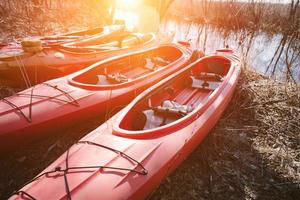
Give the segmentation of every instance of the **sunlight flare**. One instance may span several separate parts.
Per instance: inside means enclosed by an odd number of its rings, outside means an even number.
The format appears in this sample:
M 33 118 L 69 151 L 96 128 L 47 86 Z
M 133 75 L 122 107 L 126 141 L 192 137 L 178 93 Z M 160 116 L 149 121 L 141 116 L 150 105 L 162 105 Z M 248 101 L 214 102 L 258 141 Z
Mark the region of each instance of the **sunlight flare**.
M 133 4 L 137 2 L 137 0 L 119 0 L 119 2 L 121 2 L 123 4 Z
M 139 0 L 117 0 L 116 3 L 116 9 L 114 17 L 115 22 L 116 21 L 123 21 L 127 29 L 131 31 L 148 32 L 154 32 L 158 31 L 159 23 L 159 15 L 157 11 L 154 7 L 146 5 L 146 4 Z

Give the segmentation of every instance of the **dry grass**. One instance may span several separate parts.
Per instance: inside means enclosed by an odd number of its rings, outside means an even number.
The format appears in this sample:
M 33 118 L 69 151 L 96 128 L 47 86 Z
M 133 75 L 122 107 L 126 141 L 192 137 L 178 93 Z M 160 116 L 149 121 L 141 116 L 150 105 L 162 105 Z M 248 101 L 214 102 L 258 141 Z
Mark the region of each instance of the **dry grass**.
M 82 0 L 72 1 L 58 1 L 49 0 L 45 1 L 27 0 L 2 0 L 0 3 L 0 42 L 11 42 L 17 39 L 31 36 L 50 35 L 60 33 L 62 33 L 76 29 L 77 30 L 83 28 L 100 26 L 109 23 L 110 19 L 107 15 L 107 1 L 86 1 Z
M 260 30 L 269 33 L 281 33 L 285 35 L 291 35 L 299 31 L 299 21 L 297 20 L 300 16 L 300 0 L 290 0 L 285 4 L 281 4 L 277 2 L 260 0 L 255 1 L 251 0 L 245 1 L 224 0 L 220 1 L 207 0 L 197 1 L 189 1 L 183 5 L 181 0 L 174 0 L 174 2 L 167 13 L 167 17 L 171 17 L 173 19 L 182 20 L 183 18 L 187 18 L 195 23 L 202 24 L 210 24 L 220 28 L 223 28 L 227 30 L 237 30 L 245 29 L 254 31 L 258 31 Z

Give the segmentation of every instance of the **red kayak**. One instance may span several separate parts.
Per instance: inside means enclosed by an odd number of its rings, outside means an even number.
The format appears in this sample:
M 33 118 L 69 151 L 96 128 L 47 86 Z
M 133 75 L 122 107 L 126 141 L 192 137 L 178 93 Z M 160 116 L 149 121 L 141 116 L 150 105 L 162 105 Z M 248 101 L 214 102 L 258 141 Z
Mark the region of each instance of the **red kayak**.
M 44 48 L 41 52 L 33 53 L 23 52 L 19 55 L 15 55 L 15 54 L 3 57 L 0 57 L 0 70 L 2 79 L 12 79 L 21 81 L 26 83 L 27 86 L 33 85 L 47 80 L 63 76 L 74 72 L 84 68 L 98 61 L 114 56 L 123 54 L 141 49 L 149 48 L 158 45 L 160 42 L 153 33 L 144 34 L 134 33 L 127 33 L 125 34 L 119 34 L 104 41 L 106 42 L 94 46 L 76 47 L 69 45 L 63 46 L 59 46 L 59 48 Z
M 105 38 L 117 33 L 122 33 L 124 30 L 124 26 L 120 25 L 108 25 L 110 26 L 99 27 L 91 29 L 82 30 L 70 32 L 69 33 L 51 36 L 46 36 L 38 38 L 43 41 L 44 45 L 51 46 L 64 44 L 74 42 L 78 42 L 86 40 L 90 40 L 92 42 L 98 42 L 100 38 L 101 39 L 105 39 Z
M 111 58 L 97 63 L 83 70 L 65 77 L 45 82 L 6 98 L 0 99 L 0 149 L 29 141 L 44 136 L 49 132 L 54 129 L 69 125 L 77 120 L 82 120 L 95 114 L 106 113 L 110 110 L 115 108 L 119 108 L 129 103 L 135 96 L 146 88 L 156 83 L 163 78 L 171 74 L 188 64 L 192 53 L 190 49 L 180 45 L 172 44 L 167 45 L 163 45 L 150 49 Z
M 37 39 L 42 41 L 43 46 L 55 46 L 67 43 L 72 43 L 76 42 L 89 40 L 92 41 L 96 41 L 100 38 L 105 38 L 110 35 L 124 32 L 124 26 L 120 25 L 110 25 L 108 26 L 100 27 L 89 29 L 85 29 L 77 31 L 74 31 L 66 33 L 49 36 L 39 36 L 29 37 L 32 39 Z M 0 43 L 0 49 L 3 51 L 10 49 L 20 49 L 22 48 L 20 44 L 21 43 Z M 21 40 L 23 39 L 18 39 Z
M 101 199 L 105 200 L 134 199 L 144 199 L 192 152 L 214 126 L 229 103 L 235 88 L 240 72 L 240 63 L 238 58 L 232 53 L 219 52 L 210 56 L 206 56 L 187 66 L 145 91 L 115 116 L 75 144 L 63 155 L 9 199 L 50 199 L 54 200 L 61 199 Z

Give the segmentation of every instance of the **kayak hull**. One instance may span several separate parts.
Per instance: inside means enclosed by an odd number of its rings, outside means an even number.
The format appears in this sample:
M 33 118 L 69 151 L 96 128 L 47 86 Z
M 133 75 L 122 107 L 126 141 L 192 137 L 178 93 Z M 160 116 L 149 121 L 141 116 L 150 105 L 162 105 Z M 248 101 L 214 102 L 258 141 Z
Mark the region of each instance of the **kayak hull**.
M 120 109 L 126 105 L 138 94 L 155 83 L 184 66 L 188 64 L 192 53 L 190 49 L 171 44 L 169 45 L 164 45 L 150 49 L 115 57 L 102 61 L 71 75 L 40 84 L 9 97 L 0 100 L 0 139 L 0 143 L 1 151 L 12 148 L 19 144 L 24 143 L 44 137 L 49 134 L 53 134 L 53 129 L 63 129 L 62 125 L 67 127 L 71 124 L 97 115 L 110 114 Z M 106 87 L 78 85 L 71 84 L 73 79 L 81 74 L 85 74 L 91 70 L 100 68 L 106 64 L 118 60 L 122 61 L 131 56 L 148 54 L 147 52 L 157 51 L 164 48 L 177 50 L 181 56 L 177 58 L 165 68 L 150 73 L 126 83 Z
M 229 55 L 225 56 L 234 63 L 233 68 L 222 85 L 222 90 L 213 94 L 217 94 L 201 113 L 189 123 L 182 123 L 184 119 L 171 125 L 167 132 L 162 131 L 159 135 L 148 135 L 143 138 L 138 138 L 121 129 L 116 128 L 120 126 L 120 120 L 124 118 L 129 111 L 149 94 L 167 83 L 171 82 L 175 78 L 182 75 L 184 71 L 191 68 L 195 64 L 211 57 L 206 57 L 180 70 L 173 75 L 146 90 L 136 98 L 125 108 L 105 123 L 81 139 L 79 143 L 75 144 L 64 154 L 42 172 L 39 177 L 23 187 L 20 191 L 23 191 L 38 199 L 65 199 L 69 198 L 76 199 L 144 199 L 149 196 L 154 189 L 173 171 L 174 171 L 201 142 L 217 122 L 220 117 L 226 108 L 234 92 L 240 72 L 240 64 L 238 60 Z M 90 169 L 84 172 L 77 170 L 67 173 L 64 177 L 63 172 L 56 171 L 46 176 L 42 174 L 49 172 L 54 169 L 65 169 L 66 166 L 75 167 L 101 166 L 102 167 Z M 21 195 L 14 195 L 9 199 L 23 199 Z M 67 177 L 68 189 L 66 189 L 66 183 L 65 176 Z M 113 151 L 118 151 L 122 152 L 121 154 Z
M 1 79 L 14 80 L 15 85 L 21 85 L 29 86 L 49 80 L 67 75 L 85 68 L 90 65 L 102 60 L 112 57 L 125 54 L 132 52 L 157 46 L 162 42 L 166 42 L 167 40 L 161 41 L 152 34 L 148 34 L 149 39 L 143 43 L 134 46 L 121 48 L 109 47 L 111 46 L 100 48 L 97 47 L 93 48 L 85 48 L 81 47 L 77 48 L 64 47 L 45 49 L 41 52 L 33 54 L 31 53 L 26 53 L 21 56 L 16 56 L 7 60 L 0 60 L 0 65 Z M 107 37 L 113 37 L 108 35 Z M 101 36 L 101 38 L 105 37 Z

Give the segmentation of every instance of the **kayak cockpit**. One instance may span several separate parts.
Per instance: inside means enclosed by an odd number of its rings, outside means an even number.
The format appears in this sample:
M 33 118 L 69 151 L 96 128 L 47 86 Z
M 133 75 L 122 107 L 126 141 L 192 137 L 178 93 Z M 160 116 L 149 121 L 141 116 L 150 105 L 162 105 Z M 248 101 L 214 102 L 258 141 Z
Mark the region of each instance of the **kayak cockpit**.
M 133 54 L 106 62 L 92 67 L 86 71 L 74 77 L 70 81 L 70 83 L 77 86 L 89 86 L 102 87 L 109 86 L 118 85 L 131 82 L 140 78 L 145 77 L 151 74 L 159 71 L 171 65 L 183 56 L 183 54 L 181 50 L 173 46 L 162 46 L 157 48 L 153 49 L 140 53 Z
M 216 95 L 217 90 L 220 89 L 230 70 L 232 64 L 230 60 L 219 56 L 210 56 L 202 59 L 198 62 L 179 75 L 171 78 L 166 82 L 152 90 L 151 92 L 140 99 L 117 121 L 116 134 L 131 137 L 151 134 L 151 132 L 156 132 L 165 133 L 164 128 L 167 128 L 171 126 L 179 126 L 186 120 L 193 119 L 193 116 L 198 113 L 202 113 L 212 97 Z

